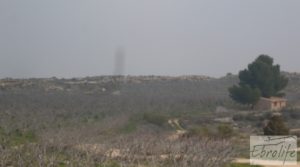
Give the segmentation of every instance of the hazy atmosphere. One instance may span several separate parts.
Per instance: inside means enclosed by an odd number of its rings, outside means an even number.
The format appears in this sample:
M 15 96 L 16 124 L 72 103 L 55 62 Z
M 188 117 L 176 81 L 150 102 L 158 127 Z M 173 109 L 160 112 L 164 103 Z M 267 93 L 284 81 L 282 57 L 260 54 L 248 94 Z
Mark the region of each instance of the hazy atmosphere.
M 300 0 L 0 0 L 0 167 L 42 167 L 46 166 L 61 167 L 240 167 L 300 166 L 300 18 Z
M 84 1 L 74 0 L 53 0 L 49 1 L 31 0 L 22 1 L 18 0 L 0 0 L 0 77 L 26 78 L 31 77 L 77 77 L 99 75 L 110 75 L 121 70 L 121 74 L 136 75 L 207 75 L 215 77 L 223 76 L 228 72 L 236 73 L 260 54 L 267 54 L 275 58 L 275 63 L 279 63 L 284 71 L 299 72 L 300 40 L 300 1 L 296 0 L 228 0 L 224 1 L 212 0 L 192 0 L 188 1 L 178 0 L 95 0 Z M 116 56 L 121 62 L 116 61 Z

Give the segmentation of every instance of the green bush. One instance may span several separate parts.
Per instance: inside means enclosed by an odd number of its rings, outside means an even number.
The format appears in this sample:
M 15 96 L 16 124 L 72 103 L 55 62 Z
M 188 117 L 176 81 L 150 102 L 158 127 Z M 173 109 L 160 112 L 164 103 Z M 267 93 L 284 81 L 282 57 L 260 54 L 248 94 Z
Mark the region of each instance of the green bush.
M 4 129 L 0 127 L 0 145 L 13 146 L 21 145 L 22 144 L 35 142 L 37 139 L 37 137 L 33 131 L 28 130 L 24 130 L 16 129 L 12 131 L 6 133 Z
M 164 125 L 167 121 L 167 116 L 161 113 L 156 113 L 146 112 L 148 113 L 144 113 L 143 118 L 143 120 L 149 123 L 154 124 L 158 126 L 163 126 L 163 123 Z
M 130 120 L 124 125 L 126 126 L 124 126 L 119 130 L 123 133 L 129 133 L 134 132 L 137 128 L 137 123 L 131 120 Z
M 205 137 L 211 136 L 213 135 L 212 132 L 210 132 L 208 128 L 204 126 L 200 126 L 202 127 L 193 127 L 189 129 L 186 135 L 190 137 L 192 136 Z
M 233 129 L 230 125 L 226 124 L 222 124 L 218 126 L 218 132 L 219 136 L 227 138 L 227 137 L 231 137 L 233 134 Z
M 264 129 L 263 127 L 264 135 L 289 135 L 289 130 L 284 123 L 284 122 L 281 116 L 275 116 L 277 115 L 274 116 L 273 115 Z
M 22 131 L 18 129 L 17 128 L 14 132 L 10 133 L 10 144 L 13 145 L 18 145 L 26 143 L 28 143 L 36 141 L 36 137 L 37 138 L 34 132 L 32 131 Z

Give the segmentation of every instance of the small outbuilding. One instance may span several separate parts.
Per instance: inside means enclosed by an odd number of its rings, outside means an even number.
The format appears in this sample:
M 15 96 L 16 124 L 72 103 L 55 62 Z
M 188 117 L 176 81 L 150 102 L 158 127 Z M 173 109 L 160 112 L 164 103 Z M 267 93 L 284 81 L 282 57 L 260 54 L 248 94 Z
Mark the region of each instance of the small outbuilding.
M 273 97 L 267 98 L 261 97 L 257 104 L 256 104 L 254 108 L 258 110 L 265 110 L 278 111 L 284 108 L 287 104 L 287 100 L 283 98 L 277 97 Z

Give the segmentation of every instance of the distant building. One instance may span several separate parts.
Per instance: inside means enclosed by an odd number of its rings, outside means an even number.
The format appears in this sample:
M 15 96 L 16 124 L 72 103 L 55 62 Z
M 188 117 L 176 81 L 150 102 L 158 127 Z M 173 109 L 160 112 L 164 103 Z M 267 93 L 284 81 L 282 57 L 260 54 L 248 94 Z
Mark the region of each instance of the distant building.
M 259 101 L 255 106 L 255 109 L 260 110 L 265 110 L 278 111 L 285 107 L 286 107 L 287 103 L 287 100 L 283 98 L 277 97 L 273 97 L 267 98 L 261 97 Z

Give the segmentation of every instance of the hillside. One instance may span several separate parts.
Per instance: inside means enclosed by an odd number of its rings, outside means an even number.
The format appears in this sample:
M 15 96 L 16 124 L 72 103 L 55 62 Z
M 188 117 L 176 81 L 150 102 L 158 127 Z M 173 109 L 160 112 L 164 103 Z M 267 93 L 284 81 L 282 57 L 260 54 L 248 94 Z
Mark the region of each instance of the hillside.
M 163 150 L 176 151 L 175 147 L 166 147 L 170 144 L 185 146 L 196 145 L 200 148 L 204 147 L 200 141 L 207 140 L 203 137 L 212 137 L 217 141 L 210 141 L 213 146 L 215 142 L 220 146 L 220 142 L 225 138 L 224 148 L 217 147 L 216 150 L 232 149 L 229 143 L 234 142 L 239 146 L 237 151 L 244 150 L 243 143 L 248 140 L 248 135 L 261 133 L 262 122 L 267 119 L 270 113 L 264 112 L 249 111 L 241 106 L 237 105 L 229 99 L 227 88 L 238 82 L 237 76 L 231 75 L 220 78 L 214 78 L 203 76 L 182 76 L 178 77 L 158 76 L 106 76 L 66 79 L 49 78 L 43 79 L 0 79 L 0 153 L 6 156 L 11 155 L 8 159 L 0 159 L 8 164 L 14 164 L 15 158 L 11 158 L 17 153 L 23 153 L 25 148 L 34 157 L 33 151 L 42 148 L 52 150 L 55 155 L 59 153 L 63 157 L 56 157 L 55 164 L 61 163 L 63 164 L 81 161 L 88 163 L 101 163 L 107 160 L 107 150 L 118 159 L 111 156 L 108 160 L 115 159 L 125 164 L 135 163 L 121 156 L 121 152 L 139 143 L 141 147 L 150 147 L 151 153 L 145 153 L 147 159 L 151 154 L 166 156 Z M 285 92 L 291 106 L 296 106 L 300 104 L 300 74 L 292 73 L 284 73 L 290 80 Z M 289 120 L 289 126 L 297 128 L 297 117 L 287 112 L 284 117 Z M 157 148 L 152 144 L 160 142 L 167 148 Z M 140 149 L 136 148 L 134 155 L 141 154 Z M 176 140 L 183 136 L 186 140 Z M 85 155 L 80 158 L 76 156 L 80 154 Z M 190 153 L 195 154 L 192 150 L 186 150 Z M 150 143 L 144 142 L 147 137 Z M 231 157 L 226 157 L 226 163 Z M 95 158 L 92 162 L 88 158 Z M 172 163 L 168 166 L 177 165 Z M 45 159 L 49 156 L 47 152 Z M 198 162 L 194 162 L 196 167 Z M 206 156 L 215 157 L 210 155 Z

